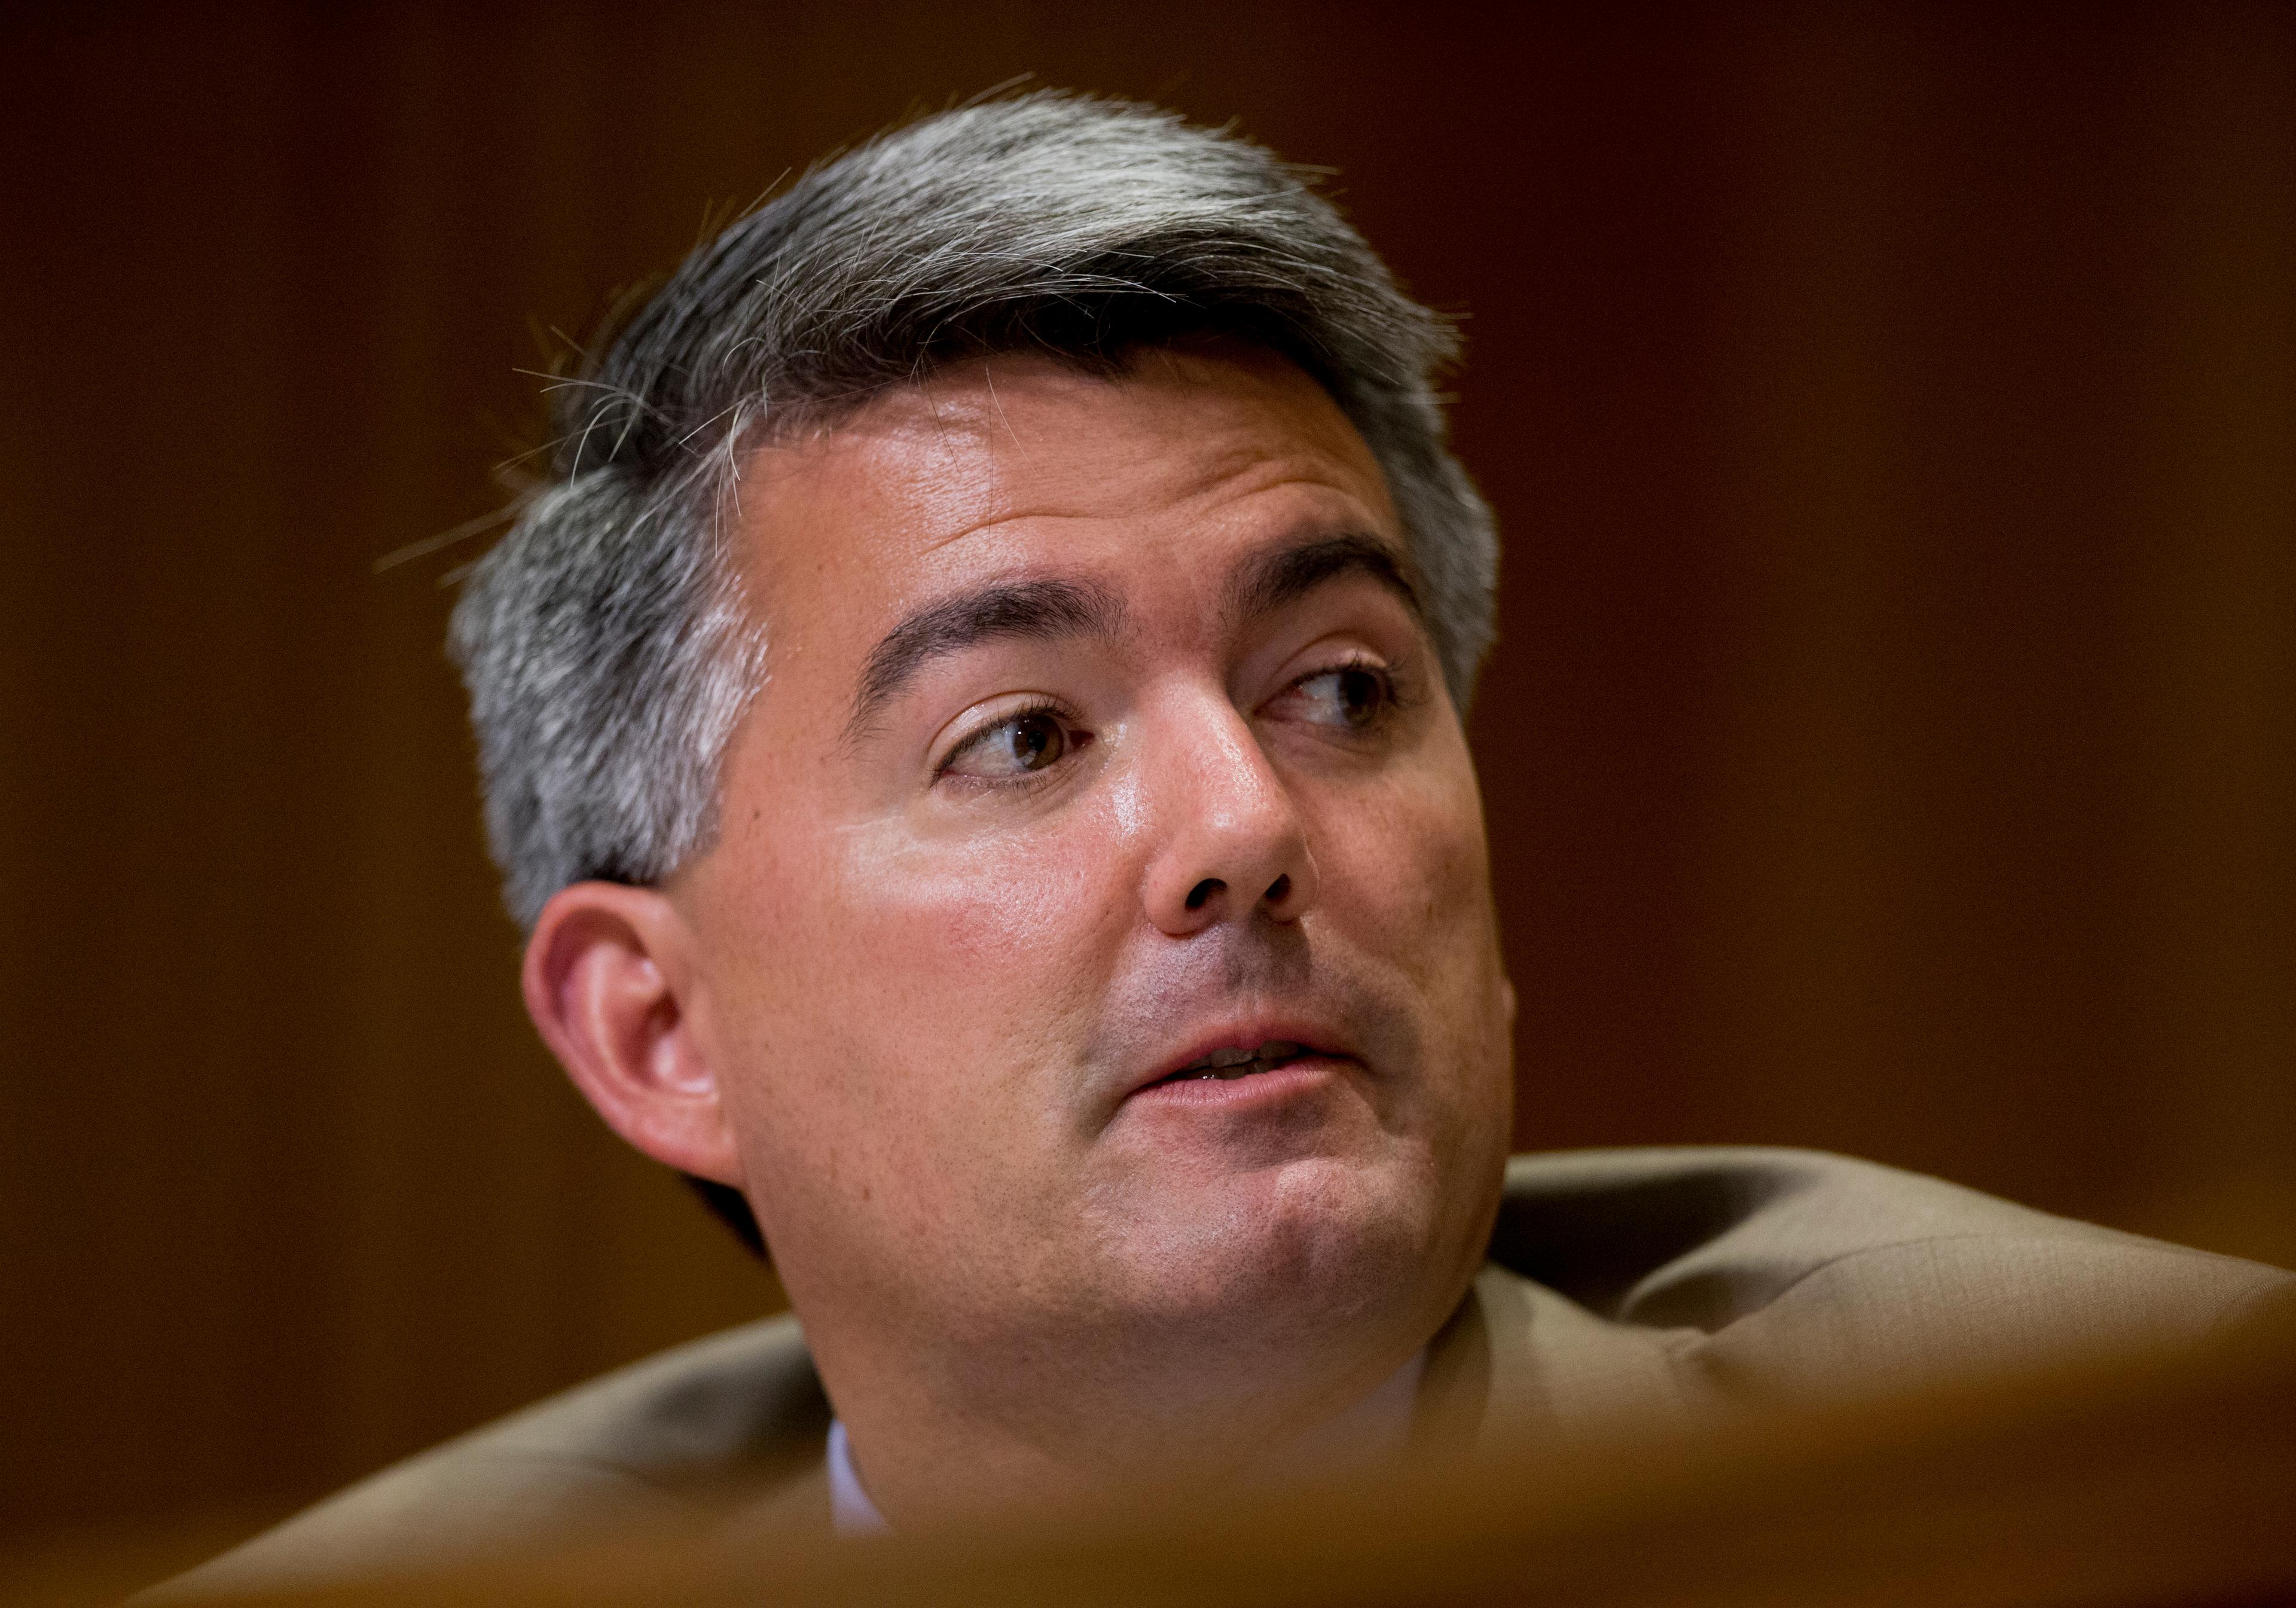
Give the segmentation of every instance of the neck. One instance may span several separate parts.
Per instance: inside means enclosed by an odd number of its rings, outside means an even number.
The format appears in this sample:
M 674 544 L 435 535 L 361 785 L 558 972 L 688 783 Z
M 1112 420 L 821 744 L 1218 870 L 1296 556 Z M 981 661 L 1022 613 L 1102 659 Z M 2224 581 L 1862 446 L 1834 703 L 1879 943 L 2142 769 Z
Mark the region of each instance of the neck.
M 1169 1336 L 1162 1345 L 1144 1344 L 1136 1325 L 1122 1346 L 1085 1346 L 1078 1335 L 1010 1336 L 995 1347 L 969 1346 L 925 1367 L 913 1350 L 882 1370 L 863 1356 L 821 1357 L 854 1464 L 873 1507 L 905 1531 L 1018 1512 L 1064 1511 L 1219 1494 L 1306 1470 L 1325 1472 L 1346 1459 L 1399 1449 L 1408 1432 L 1420 1360 L 1428 1341 L 1458 1302 L 1458 1289 L 1383 1322 L 1254 1326 L 1244 1334 Z

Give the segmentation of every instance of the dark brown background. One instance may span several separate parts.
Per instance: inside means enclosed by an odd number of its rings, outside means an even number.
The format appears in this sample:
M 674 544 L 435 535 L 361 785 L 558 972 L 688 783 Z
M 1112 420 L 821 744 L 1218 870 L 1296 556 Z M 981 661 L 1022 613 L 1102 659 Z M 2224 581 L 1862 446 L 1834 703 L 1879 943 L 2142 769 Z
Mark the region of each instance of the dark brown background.
M 660 1174 L 610 1143 L 532 1041 L 479 837 L 457 690 L 439 648 L 454 552 L 377 575 L 376 558 L 493 506 L 492 465 L 534 439 L 545 329 L 581 330 L 613 288 L 675 261 L 702 225 L 838 142 L 1012 76 L 1155 97 L 1336 169 L 1345 204 L 1424 299 L 1472 314 L 1456 434 L 1509 533 L 1503 637 L 1474 717 L 1521 1017 L 1522 1139 L 1532 1145 L 1769 1140 L 1857 1151 L 2115 1225 L 2296 1261 L 2296 14 L 2284 7 L 1649 9 L 1186 4 L 1146 12 L 1013 3 L 791 7 L 661 1 L 530 9 L 105 7 L 11 36 L 0 111 L 6 240 L 0 250 L 0 841 L 10 900 L 0 930 L 0 1538 L 212 1511 L 248 1522 L 597 1368 L 768 1307 L 775 1294 Z

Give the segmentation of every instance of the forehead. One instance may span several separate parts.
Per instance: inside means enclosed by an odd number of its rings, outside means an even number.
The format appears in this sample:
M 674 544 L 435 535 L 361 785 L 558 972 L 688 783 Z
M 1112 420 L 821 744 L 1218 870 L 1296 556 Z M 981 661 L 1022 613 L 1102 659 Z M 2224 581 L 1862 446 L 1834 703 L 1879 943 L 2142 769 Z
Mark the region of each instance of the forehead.
M 776 680 L 796 659 L 859 658 L 882 623 L 950 588 L 993 578 L 1082 572 L 1116 587 L 1196 574 L 1296 525 L 1343 524 L 1398 537 L 1383 477 L 1362 439 L 1318 384 L 1287 361 L 1250 350 L 1154 350 L 1139 355 L 1121 373 L 1104 378 L 1037 357 L 995 357 L 884 394 L 818 434 L 759 450 L 745 464 L 737 495 L 738 562 L 751 604 L 763 611 Z

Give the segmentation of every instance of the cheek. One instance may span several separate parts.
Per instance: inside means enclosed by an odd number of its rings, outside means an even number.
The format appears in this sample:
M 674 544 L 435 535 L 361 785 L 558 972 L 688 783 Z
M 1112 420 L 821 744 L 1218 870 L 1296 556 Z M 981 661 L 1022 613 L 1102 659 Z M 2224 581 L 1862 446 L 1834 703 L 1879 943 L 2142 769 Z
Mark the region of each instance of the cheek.
M 1395 777 L 1335 825 L 1342 866 L 1320 866 L 1331 914 L 1415 1002 L 1421 1018 L 1424 1105 L 1419 1114 L 1431 1144 L 1464 1178 L 1492 1177 L 1513 1128 L 1513 1088 L 1511 1011 L 1489 883 L 1488 851 L 1478 792 L 1463 751 L 1456 766 Z
M 1077 1156 L 1076 1095 L 1125 925 L 1115 858 L 1087 819 L 955 842 L 920 842 L 906 825 L 847 831 L 821 847 L 803 890 L 786 883 L 781 903 L 796 916 L 787 935 L 759 935 L 783 953 L 790 987 L 779 1001 L 761 1002 L 754 1045 L 806 1046 L 794 1060 L 758 1056 L 747 1068 L 758 1097 L 744 1114 L 744 1148 L 775 1182 L 769 1206 L 805 1243 L 832 1245 L 841 1267 L 886 1251 L 885 1277 L 921 1258 L 944 1262 L 959 1248 L 1031 1240 L 1072 1188 Z M 793 1063 L 814 1070 L 795 1087 L 778 1071 Z
M 1103 808 L 1079 808 L 1033 826 L 948 841 L 920 840 L 903 825 L 855 836 L 843 857 L 840 905 L 868 954 L 927 1000 L 991 1031 L 1048 1030 L 1098 996 L 1132 910 Z
M 797 1062 L 837 1069 L 813 1103 L 869 1118 L 871 1131 L 889 1141 L 938 1142 L 917 1130 L 996 1120 L 1003 1094 L 1028 1092 L 1042 1106 L 1045 1066 L 1071 1061 L 1089 1036 L 1129 909 L 1105 834 L 1109 825 L 1081 811 L 1034 830 L 923 842 L 899 821 L 832 831 L 808 843 L 789 837 L 750 858 L 742 890 L 724 899 L 720 953 L 738 956 L 728 1003 L 741 1023 L 728 1049 L 743 1068 L 771 1085 L 773 1065 Z
M 1326 902 L 1367 932 L 1380 935 L 1381 945 L 1407 972 L 1425 978 L 1455 969 L 1478 969 L 1493 951 L 1487 849 L 1478 796 L 1464 765 L 1399 773 L 1328 814 L 1315 839 Z

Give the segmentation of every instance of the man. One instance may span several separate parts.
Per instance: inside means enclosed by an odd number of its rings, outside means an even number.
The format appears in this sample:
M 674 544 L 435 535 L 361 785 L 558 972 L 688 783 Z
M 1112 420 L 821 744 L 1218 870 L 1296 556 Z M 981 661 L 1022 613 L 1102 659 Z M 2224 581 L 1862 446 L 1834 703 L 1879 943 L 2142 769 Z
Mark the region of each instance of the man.
M 1923 1179 L 1792 1153 L 1646 1153 L 1509 1161 L 1512 1013 L 1462 713 L 1490 635 L 1496 543 L 1488 513 L 1448 453 L 1431 383 L 1452 343 L 1327 204 L 1261 150 L 1142 108 L 1038 94 L 932 117 L 824 167 L 699 250 L 562 394 L 556 474 L 474 577 L 455 622 L 510 907 L 529 932 L 522 987 L 536 1025 L 592 1104 L 633 1145 L 686 1174 L 776 1266 L 797 1316 L 699 1342 L 387 1473 L 193 1577 L 211 1587 L 410 1567 L 676 1508 L 701 1485 L 821 1529 L 929 1529 L 1014 1505 L 1110 1499 L 1181 1479 L 1228 1489 L 1318 1463 L 1534 1426 L 1723 1412 L 1733 1403 L 1896 1381 L 2105 1325 L 2203 1331 L 2286 1285 L 2273 1271 L 2052 1219 Z

